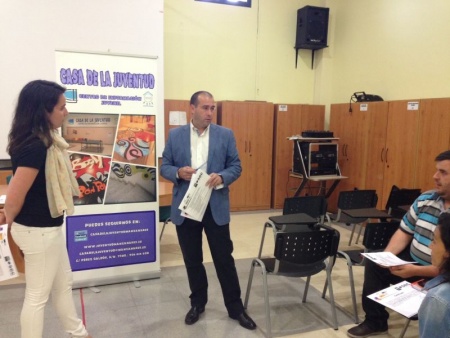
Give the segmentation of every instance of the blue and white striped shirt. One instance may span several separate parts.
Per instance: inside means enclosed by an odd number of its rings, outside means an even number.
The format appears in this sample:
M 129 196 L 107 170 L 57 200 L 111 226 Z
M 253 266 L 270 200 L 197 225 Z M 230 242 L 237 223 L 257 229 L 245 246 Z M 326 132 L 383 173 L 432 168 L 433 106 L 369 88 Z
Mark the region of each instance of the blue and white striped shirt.
M 408 212 L 404 216 L 400 224 L 400 229 L 413 236 L 410 248 L 410 252 L 413 259 L 422 265 L 431 265 L 431 251 L 430 246 L 434 236 L 434 231 L 438 223 L 438 216 L 445 210 L 444 201 L 433 189 L 420 195 L 415 201 Z

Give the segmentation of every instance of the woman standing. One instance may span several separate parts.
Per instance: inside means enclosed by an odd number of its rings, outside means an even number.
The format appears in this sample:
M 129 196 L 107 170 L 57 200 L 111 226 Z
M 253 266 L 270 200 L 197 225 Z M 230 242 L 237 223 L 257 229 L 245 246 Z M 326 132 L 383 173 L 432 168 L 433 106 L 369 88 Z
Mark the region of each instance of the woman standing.
M 431 245 L 432 264 L 440 269 L 440 274 L 426 283 L 424 289 L 428 293 L 422 303 L 418 313 L 420 337 L 424 338 L 435 337 L 450 338 L 450 213 L 444 212 L 439 216 L 438 226 L 434 233 L 434 239 Z
M 13 165 L 13 177 L 8 188 L 5 210 L 6 223 L 11 227 L 11 236 L 24 254 L 26 287 L 24 303 L 21 314 L 21 326 L 22 338 L 39 338 L 43 337 L 44 309 L 51 292 L 53 304 L 66 331 L 73 337 L 89 337 L 85 327 L 77 315 L 72 296 L 72 273 L 61 227 L 64 220 L 64 210 L 69 214 L 73 213 L 73 195 L 78 195 L 78 186 L 72 172 L 66 151 L 68 145 L 55 129 L 60 127 L 68 114 L 64 93 L 66 89 L 55 83 L 42 80 L 29 82 L 20 92 L 9 136 L 8 150 Z

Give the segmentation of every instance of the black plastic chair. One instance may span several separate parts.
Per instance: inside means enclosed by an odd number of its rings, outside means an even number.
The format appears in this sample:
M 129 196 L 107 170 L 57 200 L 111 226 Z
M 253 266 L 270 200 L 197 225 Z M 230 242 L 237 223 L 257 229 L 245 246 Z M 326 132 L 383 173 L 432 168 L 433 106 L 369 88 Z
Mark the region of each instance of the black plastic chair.
M 326 214 L 327 206 L 327 202 L 325 196 L 301 196 L 297 197 L 292 197 L 284 199 L 283 211 L 283 215 L 298 213 L 304 213 L 316 218 L 319 223 L 323 223 Z
M 160 233 L 159 239 L 160 243 L 166 226 L 170 220 L 170 216 L 171 206 L 160 206 L 159 209 L 159 222 L 162 223 L 163 223 Z
M 301 196 L 297 197 L 292 197 L 284 199 L 283 211 L 283 215 L 290 215 L 299 213 L 303 213 L 308 215 L 316 219 L 316 223 L 323 223 L 326 214 L 327 206 L 327 202 L 325 196 Z M 261 256 L 262 250 L 265 239 L 266 228 L 271 227 L 273 228 L 274 237 L 278 231 L 284 231 L 286 227 L 284 223 L 278 223 L 268 220 L 264 225 L 264 226 L 258 258 L 262 257 Z M 293 227 L 292 225 L 288 228 L 295 228 L 294 231 L 298 229 L 298 227 Z
M 351 245 L 354 233 L 357 225 L 367 221 L 367 218 L 357 218 L 351 217 L 342 212 L 342 210 L 373 208 L 377 205 L 378 197 L 375 190 L 353 190 L 351 191 L 340 191 L 338 199 L 338 212 L 334 214 L 329 214 L 329 219 L 336 222 L 344 223 L 349 226 L 352 225 L 352 230 L 349 241 L 348 245 Z
M 333 327 L 336 331 L 338 327 L 332 284 L 331 273 L 332 267 L 339 244 L 339 232 L 329 226 L 318 224 L 311 228 L 296 232 L 280 232 L 276 233 L 274 257 L 268 258 L 256 258 L 252 260 L 245 300 L 243 308 L 247 308 L 255 267 L 260 266 L 262 271 L 266 321 L 266 336 L 272 337 L 271 326 L 269 296 L 267 282 L 267 275 L 273 275 L 291 277 L 307 277 L 305 287 L 303 294 L 302 302 L 306 302 L 307 294 L 310 282 L 311 276 L 317 274 L 322 271 L 326 271 L 327 279 L 329 287 L 330 301 L 332 316 Z
M 421 193 L 421 189 L 412 189 L 400 188 L 393 184 L 386 206 L 386 211 L 393 216 L 394 220 L 395 219 L 401 220 L 406 212 L 404 209 L 398 208 L 401 206 L 409 206 L 413 204 L 413 203 Z
M 365 260 L 361 253 L 379 251 L 383 250 L 389 242 L 392 236 L 397 230 L 399 226 L 399 221 L 392 221 L 394 222 L 389 222 L 367 223 L 363 241 L 364 249 L 357 250 L 337 251 L 337 258 L 342 258 L 346 259 L 348 268 L 349 277 L 349 281 L 352 299 L 355 323 L 359 322 L 356 300 L 353 271 L 353 266 L 364 266 Z M 327 282 L 325 284 L 322 296 L 324 298 L 327 290 Z

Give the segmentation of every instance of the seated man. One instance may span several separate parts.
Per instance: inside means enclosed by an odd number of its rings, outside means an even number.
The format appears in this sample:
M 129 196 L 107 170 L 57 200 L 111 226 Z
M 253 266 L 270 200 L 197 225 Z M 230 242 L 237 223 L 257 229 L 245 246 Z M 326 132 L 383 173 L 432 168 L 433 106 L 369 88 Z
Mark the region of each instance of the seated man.
M 430 278 L 438 275 L 438 269 L 431 265 L 431 252 L 430 245 L 433 239 L 433 234 L 438 222 L 438 218 L 441 212 L 450 208 L 450 150 L 438 155 L 435 160 L 437 170 L 433 177 L 436 185 L 435 190 L 425 192 L 418 197 L 404 217 L 397 232 L 392 237 L 385 251 L 390 252 L 407 261 L 415 261 L 419 264 L 410 264 L 388 268 L 384 268 L 370 261 L 366 261 L 362 298 L 363 308 L 366 314 L 365 319 L 362 323 L 348 330 L 347 335 L 354 338 L 359 337 L 367 337 L 386 333 L 388 329 L 387 322 L 389 315 L 384 306 L 366 297 L 369 295 L 387 287 L 391 284 L 395 284 L 403 280 L 414 281 L 421 277 Z

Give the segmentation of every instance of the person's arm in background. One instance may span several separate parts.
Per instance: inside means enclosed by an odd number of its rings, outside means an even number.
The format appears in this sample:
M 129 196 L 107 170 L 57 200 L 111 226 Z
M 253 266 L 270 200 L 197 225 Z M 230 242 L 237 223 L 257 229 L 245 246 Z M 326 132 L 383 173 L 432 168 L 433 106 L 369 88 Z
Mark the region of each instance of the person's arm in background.
M 26 167 L 18 167 L 15 173 L 8 186 L 7 196 L 4 209 L 6 218 L 6 223 L 10 226 L 22 208 L 25 198 L 29 190 L 37 176 L 39 170 L 34 168 Z

